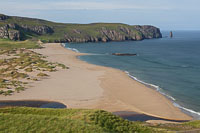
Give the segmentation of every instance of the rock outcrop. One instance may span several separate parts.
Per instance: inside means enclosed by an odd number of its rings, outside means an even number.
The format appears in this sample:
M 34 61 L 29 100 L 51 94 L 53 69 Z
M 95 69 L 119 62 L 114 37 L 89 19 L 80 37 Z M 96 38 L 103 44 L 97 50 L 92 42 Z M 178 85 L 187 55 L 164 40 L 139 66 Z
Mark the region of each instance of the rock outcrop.
M 20 40 L 21 38 L 20 32 L 18 30 L 10 29 L 9 29 L 7 25 L 6 26 L 0 27 L 0 38 L 8 38 L 12 40 Z
M 137 56 L 137 54 L 125 53 L 112 53 L 112 55 L 119 56 Z
M 134 27 L 134 28 L 142 33 L 143 38 L 148 39 L 157 38 L 161 38 L 162 36 L 161 32 L 160 34 L 160 29 L 156 28 L 157 27 L 147 25 L 143 26 L 137 26 L 139 25 L 135 26 Z
M 24 31 L 29 32 L 33 32 L 39 35 L 48 34 L 50 34 L 54 32 L 52 28 L 48 26 L 45 25 L 41 26 L 34 26 L 22 25 L 20 26 Z
M 16 30 L 8 30 L 8 37 L 12 40 L 20 40 L 20 36 L 21 38 L 20 33 L 20 32 Z
M 0 14 L 0 21 L 5 20 L 9 18 L 10 17 L 2 14 Z
M 44 25 L 45 26 L 34 26 L 22 25 L 14 24 L 10 23 L 0 27 L 0 38 L 8 38 L 12 40 L 21 40 L 26 39 L 26 33 L 29 34 L 27 33 L 33 34 L 33 33 L 38 35 L 51 34 L 54 32 L 53 29 L 48 26 Z

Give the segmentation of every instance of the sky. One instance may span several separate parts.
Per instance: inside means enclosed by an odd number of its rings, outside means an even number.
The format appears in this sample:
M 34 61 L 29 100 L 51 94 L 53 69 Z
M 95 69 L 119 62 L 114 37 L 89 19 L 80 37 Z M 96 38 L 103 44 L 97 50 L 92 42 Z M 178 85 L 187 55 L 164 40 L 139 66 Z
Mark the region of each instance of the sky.
M 37 18 L 44 19 L 56 22 L 69 23 L 90 23 L 99 22 L 120 23 L 124 23 L 132 25 L 153 25 L 160 28 L 162 30 L 200 30 L 200 0 L 0 0 L 0 13 L 13 16 L 20 16 Z

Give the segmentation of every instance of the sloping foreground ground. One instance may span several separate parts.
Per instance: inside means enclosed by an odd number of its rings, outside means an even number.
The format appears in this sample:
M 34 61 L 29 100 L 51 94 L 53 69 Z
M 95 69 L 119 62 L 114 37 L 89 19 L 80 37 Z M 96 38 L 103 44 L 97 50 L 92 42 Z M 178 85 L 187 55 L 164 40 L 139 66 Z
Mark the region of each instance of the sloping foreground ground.
M 116 132 L 114 133 L 121 132 L 160 132 L 187 131 L 185 130 L 192 131 L 197 131 L 200 126 L 200 122 L 198 121 L 188 122 L 180 124 L 150 124 L 138 122 L 133 122 L 125 120 L 108 112 L 100 110 L 75 109 L 44 109 L 40 108 L 18 107 L 14 107 L 10 108 L 0 108 L 0 132 L 10 132 L 14 133 L 25 132 L 79 132 L 96 132 L 94 133 L 103 132 Z
M 70 109 L 49 109 L 17 107 L 15 108 L 0 108 L 0 132 L 28 132 L 72 132 L 114 132 L 153 132 L 153 129 L 144 126 L 138 123 L 125 120 L 110 113 L 105 111 L 97 110 L 92 110 Z

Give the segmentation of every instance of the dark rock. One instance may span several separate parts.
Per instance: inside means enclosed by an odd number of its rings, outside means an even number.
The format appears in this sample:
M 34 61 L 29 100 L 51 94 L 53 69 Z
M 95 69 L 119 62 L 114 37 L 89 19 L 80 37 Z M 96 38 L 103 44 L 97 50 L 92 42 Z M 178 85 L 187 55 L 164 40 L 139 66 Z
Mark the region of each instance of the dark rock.
M 170 31 L 170 38 L 173 38 L 173 33 L 174 32 Z
M 125 53 L 112 53 L 112 55 L 121 56 L 136 56 L 138 54 Z
M 9 18 L 10 17 L 2 14 L 0 14 L 0 21 L 1 21 L 5 20 Z

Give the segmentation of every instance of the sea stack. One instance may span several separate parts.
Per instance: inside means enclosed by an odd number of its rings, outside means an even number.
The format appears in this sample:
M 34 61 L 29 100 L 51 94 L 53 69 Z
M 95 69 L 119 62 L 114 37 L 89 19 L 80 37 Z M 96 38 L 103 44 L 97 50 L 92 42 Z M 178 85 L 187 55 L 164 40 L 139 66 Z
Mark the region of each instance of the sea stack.
M 170 32 L 170 36 L 172 39 L 173 35 L 172 31 L 170 31 Z

